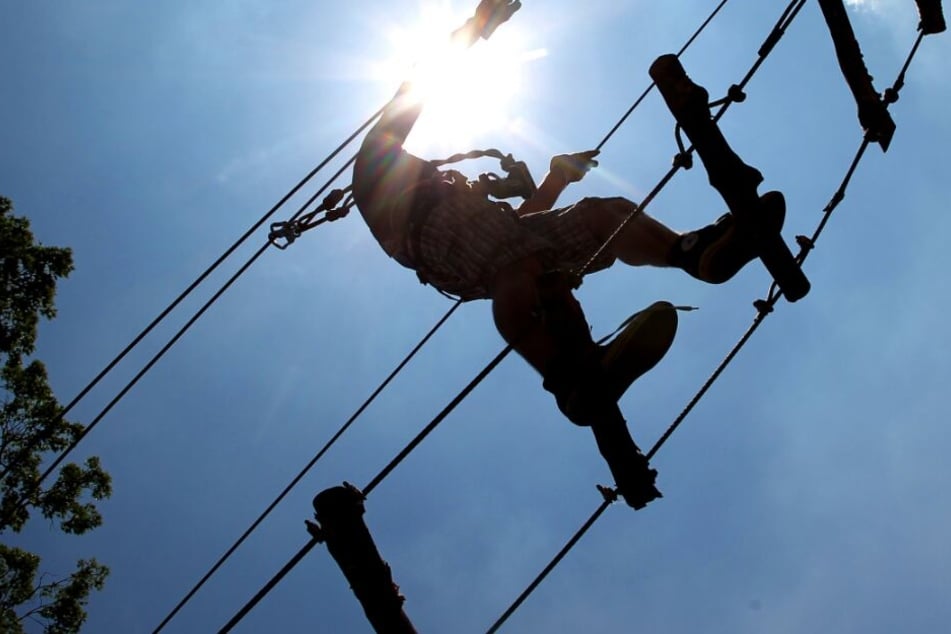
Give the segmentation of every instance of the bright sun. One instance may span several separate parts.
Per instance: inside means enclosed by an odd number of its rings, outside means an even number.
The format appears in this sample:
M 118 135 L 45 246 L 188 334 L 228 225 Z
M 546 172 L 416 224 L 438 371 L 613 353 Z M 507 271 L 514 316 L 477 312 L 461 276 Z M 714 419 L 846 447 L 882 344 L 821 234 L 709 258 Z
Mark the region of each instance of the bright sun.
M 382 70 L 390 81 L 413 80 L 415 89 L 424 103 L 424 111 L 410 138 L 410 145 L 422 151 L 452 152 L 468 150 L 473 142 L 484 133 L 505 128 L 516 123 L 517 113 L 513 112 L 521 88 L 525 86 L 524 67 L 526 62 L 545 56 L 545 50 L 526 51 L 514 20 L 500 26 L 488 41 L 480 41 L 468 49 L 450 44 L 450 33 L 466 20 L 454 14 L 443 4 L 423 6 L 421 17 L 413 28 L 393 29 L 388 35 L 396 52 Z

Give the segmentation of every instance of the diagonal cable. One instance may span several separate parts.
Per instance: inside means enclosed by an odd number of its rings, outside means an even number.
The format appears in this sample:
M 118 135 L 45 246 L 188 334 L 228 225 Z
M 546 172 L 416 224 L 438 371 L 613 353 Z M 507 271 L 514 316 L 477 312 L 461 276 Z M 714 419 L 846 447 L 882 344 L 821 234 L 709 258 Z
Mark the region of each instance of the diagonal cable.
M 217 561 L 199 581 L 169 613 L 152 633 L 158 634 L 191 599 L 271 513 L 276 507 L 307 474 L 379 395 L 442 326 L 463 302 L 458 301 L 449 310 L 373 392 L 357 409 L 353 414 L 269 505 L 265 510 Z
M 55 416 L 53 423 L 63 420 L 74 407 L 97 385 L 136 347 L 221 265 L 265 223 L 325 167 L 336 157 L 382 114 L 384 107 L 372 115 L 353 133 L 294 186 L 209 266 L 141 331 L 90 381 Z M 54 466 L 43 473 L 36 485 L 41 484 L 55 467 L 59 465 L 87 434 L 85 429 L 54 461 Z M 23 450 L 21 455 L 25 455 L 34 449 L 32 445 Z M 0 480 L 6 475 L 11 467 L 0 473 Z M 17 457 L 11 461 L 11 465 L 16 464 L 21 459 Z M 310 204 L 316 196 L 308 201 L 305 206 Z M 261 253 L 254 255 L 253 260 L 258 258 Z M 294 217 L 302 213 L 302 209 Z M 247 265 L 241 269 L 246 270 Z
M 600 150 L 613 136 L 640 105 L 653 89 L 657 85 L 652 81 L 650 84 L 633 103 L 612 128 L 598 144 L 595 149 Z M 717 6 L 679 50 L 676 54 L 679 58 L 684 53 L 703 32 L 729 0 L 721 0 Z
M 34 483 L 34 492 L 104 418 L 121 400 L 178 341 L 191 327 L 265 252 L 272 244 L 266 241 L 212 296 L 172 337 L 115 396 L 56 458 L 52 462 Z M 354 159 L 350 159 L 297 213 L 298 215 L 350 166 Z
M 403 450 L 380 471 L 362 490 L 365 497 L 388 477 L 399 464 L 455 409 L 502 361 L 513 349 L 511 345 L 507 345 L 470 381 L 430 423 L 409 442 Z M 218 633 L 226 634 L 251 611 L 303 558 L 320 541 L 316 538 L 311 538 L 281 569 L 278 573 L 267 582 L 232 618 Z

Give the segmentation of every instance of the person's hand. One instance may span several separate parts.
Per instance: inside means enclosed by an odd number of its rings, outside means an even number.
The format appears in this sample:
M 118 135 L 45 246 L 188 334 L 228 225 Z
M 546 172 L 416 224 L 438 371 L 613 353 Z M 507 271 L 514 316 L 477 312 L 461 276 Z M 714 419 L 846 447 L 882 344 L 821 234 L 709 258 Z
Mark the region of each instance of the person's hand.
M 558 155 L 552 158 L 550 164 L 550 172 L 561 176 L 565 181 L 568 184 L 580 181 L 590 169 L 598 166 L 598 162 L 594 158 L 599 154 L 599 150 L 590 150 L 588 151 L 569 154 Z
M 510 19 L 513 14 L 521 8 L 521 0 L 481 0 L 476 9 L 474 16 L 468 20 L 464 25 L 453 32 L 452 37 L 453 42 L 461 42 L 470 47 L 479 38 L 488 40 L 499 25 Z

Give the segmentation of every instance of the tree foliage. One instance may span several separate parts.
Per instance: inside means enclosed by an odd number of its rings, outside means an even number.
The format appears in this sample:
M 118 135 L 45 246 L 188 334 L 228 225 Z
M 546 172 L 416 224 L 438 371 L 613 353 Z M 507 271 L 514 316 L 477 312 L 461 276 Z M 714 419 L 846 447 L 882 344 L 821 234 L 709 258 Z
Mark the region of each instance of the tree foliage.
M 0 197 L 0 379 L 0 533 L 20 532 L 36 511 L 66 534 L 82 534 L 100 525 L 103 520 L 94 503 L 111 495 L 111 479 L 94 456 L 81 464 L 64 464 L 53 482 L 38 484 L 42 463 L 68 447 L 82 431 L 83 426 L 63 419 L 63 410 L 49 386 L 46 368 L 40 360 L 28 358 L 34 353 L 40 317 L 51 319 L 56 315 L 54 302 L 57 280 L 67 276 L 73 268 L 71 251 L 67 248 L 47 247 L 35 242 L 28 219 L 14 216 L 11 200 Z M 39 575 L 40 556 L 0 543 L 0 632 L 22 632 L 26 620 L 41 623 L 46 634 L 64 634 L 78 631 L 86 616 L 84 609 L 90 591 L 101 588 L 109 570 L 94 560 L 80 560 L 75 571 L 63 579 Z

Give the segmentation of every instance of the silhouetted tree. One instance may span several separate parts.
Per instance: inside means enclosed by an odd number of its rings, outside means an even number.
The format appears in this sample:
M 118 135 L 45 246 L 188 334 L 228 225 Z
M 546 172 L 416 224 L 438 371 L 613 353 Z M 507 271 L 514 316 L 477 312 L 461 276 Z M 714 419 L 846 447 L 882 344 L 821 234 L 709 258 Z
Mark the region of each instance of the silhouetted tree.
M 34 353 L 39 317 L 51 319 L 56 315 L 54 302 L 57 280 L 68 275 L 73 267 L 70 249 L 44 246 L 35 242 L 28 219 L 14 216 L 11 200 L 0 196 L 0 534 L 21 531 L 33 513 L 38 512 L 65 533 L 82 534 L 100 525 L 103 520 L 93 502 L 111 495 L 111 479 L 94 456 L 81 465 L 64 464 L 54 481 L 38 486 L 41 463 L 69 446 L 84 428 L 61 417 L 62 409 L 49 386 L 45 365 L 30 356 Z M 102 587 L 109 570 L 94 560 L 80 560 L 74 573 L 60 579 L 39 573 L 40 556 L 0 543 L 0 633 L 21 633 L 26 621 L 39 622 L 47 634 L 64 634 L 78 631 L 86 617 L 84 607 L 91 591 Z

